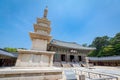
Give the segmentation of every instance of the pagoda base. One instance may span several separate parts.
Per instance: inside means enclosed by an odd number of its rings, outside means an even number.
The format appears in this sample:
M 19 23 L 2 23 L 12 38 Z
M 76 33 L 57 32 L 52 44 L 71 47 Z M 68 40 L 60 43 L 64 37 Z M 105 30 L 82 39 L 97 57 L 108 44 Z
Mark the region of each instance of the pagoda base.
M 29 68 L 25 67 L 24 68 L 22 67 L 16 67 L 18 68 L 14 67 L 12 68 L 10 68 L 0 69 L 0 80 L 62 80 L 62 70 L 57 68 L 52 67 L 48 67 L 40 68 L 41 67 L 37 68 L 31 67 L 32 68 L 28 67 Z
M 15 66 L 18 67 L 51 67 L 53 64 L 53 56 L 55 52 L 45 51 L 30 50 L 18 50 L 19 54 L 17 61 Z

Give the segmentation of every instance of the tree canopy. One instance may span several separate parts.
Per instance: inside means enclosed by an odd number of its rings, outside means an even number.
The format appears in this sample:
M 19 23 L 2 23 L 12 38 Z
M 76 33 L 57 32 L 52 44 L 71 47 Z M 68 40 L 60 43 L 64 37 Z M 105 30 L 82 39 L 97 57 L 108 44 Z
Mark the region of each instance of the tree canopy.
M 21 49 L 26 50 L 26 48 L 16 48 L 6 47 L 2 50 L 4 50 L 8 52 L 16 53 L 17 51 L 17 49 Z
M 17 52 L 17 48 L 15 48 L 5 47 L 4 50 L 8 52 Z
M 100 37 L 96 37 L 90 46 L 92 47 L 96 47 L 96 50 L 95 50 L 91 52 L 90 53 L 88 56 L 97 57 L 109 56 L 113 56 L 120 55 L 120 33 L 118 33 L 112 38 L 111 38 L 107 36 Z

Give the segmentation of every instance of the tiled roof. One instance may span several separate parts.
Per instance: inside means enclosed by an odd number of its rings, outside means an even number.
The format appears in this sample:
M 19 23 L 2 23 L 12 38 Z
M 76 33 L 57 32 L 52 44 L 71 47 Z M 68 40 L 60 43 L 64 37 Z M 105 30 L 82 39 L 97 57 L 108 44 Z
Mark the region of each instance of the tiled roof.
M 94 50 L 96 48 L 88 47 L 84 47 L 79 44 L 78 44 L 74 42 L 67 42 L 53 39 L 50 43 L 51 44 L 58 46 L 70 48 L 77 49 L 90 50 Z
M 97 61 L 110 60 L 120 60 L 120 56 L 110 56 L 106 57 L 88 57 L 88 59 L 93 61 Z
M 1 49 L 0 50 L 0 55 L 3 55 L 11 57 L 17 57 L 17 55 L 14 55 L 14 53 L 7 52 Z

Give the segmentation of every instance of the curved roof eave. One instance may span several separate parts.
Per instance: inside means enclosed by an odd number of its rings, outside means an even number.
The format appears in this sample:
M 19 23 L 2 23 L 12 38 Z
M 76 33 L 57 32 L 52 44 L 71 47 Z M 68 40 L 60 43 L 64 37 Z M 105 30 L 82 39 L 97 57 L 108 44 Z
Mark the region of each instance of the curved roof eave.
M 84 50 L 95 50 L 97 48 L 85 47 L 84 47 L 74 42 L 69 42 L 61 41 L 53 39 L 50 43 L 51 44 L 62 47 L 69 48 L 77 49 Z
M 7 52 L 2 50 L 0 50 L 0 54 L 3 55 L 16 58 L 16 56 L 12 53 Z

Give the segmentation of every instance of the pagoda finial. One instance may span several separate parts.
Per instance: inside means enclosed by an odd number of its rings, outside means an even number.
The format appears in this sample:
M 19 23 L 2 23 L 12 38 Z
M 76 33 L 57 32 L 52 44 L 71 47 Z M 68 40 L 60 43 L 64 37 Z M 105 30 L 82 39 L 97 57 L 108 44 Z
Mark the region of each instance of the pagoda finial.
M 46 6 L 45 10 L 44 8 L 44 13 L 43 17 L 46 18 L 47 18 L 48 8 L 48 6 Z

